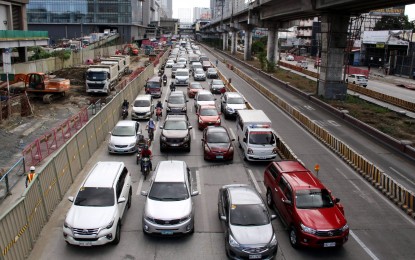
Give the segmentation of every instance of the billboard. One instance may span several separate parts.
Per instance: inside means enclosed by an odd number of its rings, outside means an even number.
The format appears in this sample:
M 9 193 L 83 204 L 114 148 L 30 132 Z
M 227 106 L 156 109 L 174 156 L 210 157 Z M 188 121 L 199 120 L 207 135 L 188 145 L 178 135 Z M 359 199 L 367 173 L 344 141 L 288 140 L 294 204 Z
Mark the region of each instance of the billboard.
M 375 16 L 403 16 L 405 11 L 405 6 L 395 6 L 397 7 L 384 8 L 373 10 L 370 11 L 369 14 Z

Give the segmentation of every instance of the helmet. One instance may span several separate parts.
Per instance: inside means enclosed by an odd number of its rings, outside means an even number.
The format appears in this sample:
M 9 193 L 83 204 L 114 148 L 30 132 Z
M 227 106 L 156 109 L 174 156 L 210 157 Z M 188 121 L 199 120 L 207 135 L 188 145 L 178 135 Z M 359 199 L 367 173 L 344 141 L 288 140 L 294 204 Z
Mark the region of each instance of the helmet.
M 149 121 L 152 122 L 154 121 L 153 118 L 150 118 Z
M 35 171 L 35 166 L 31 166 L 30 169 L 30 171 Z
M 148 150 L 149 149 L 148 145 L 144 145 L 144 150 Z

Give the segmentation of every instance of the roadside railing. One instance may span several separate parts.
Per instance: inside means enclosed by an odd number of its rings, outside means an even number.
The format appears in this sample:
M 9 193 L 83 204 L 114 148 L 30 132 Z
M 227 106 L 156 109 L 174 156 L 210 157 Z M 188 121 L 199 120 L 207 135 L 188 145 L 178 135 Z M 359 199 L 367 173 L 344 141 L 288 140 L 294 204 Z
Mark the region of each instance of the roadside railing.
M 0 202 L 4 200 L 11 192 L 11 190 L 17 183 L 25 173 L 25 161 L 24 157 L 22 157 L 6 172 L 4 173 L 0 172 Z

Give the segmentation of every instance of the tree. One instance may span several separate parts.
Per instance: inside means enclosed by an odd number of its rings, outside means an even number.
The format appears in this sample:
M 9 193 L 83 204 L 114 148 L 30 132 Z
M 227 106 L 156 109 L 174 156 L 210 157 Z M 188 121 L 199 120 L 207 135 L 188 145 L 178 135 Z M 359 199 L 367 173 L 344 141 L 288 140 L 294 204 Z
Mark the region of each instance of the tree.
M 408 17 L 407 15 L 403 16 L 383 16 L 375 25 L 374 30 L 403 30 L 401 29 L 408 30 L 413 30 L 415 29 L 414 24 L 413 22 L 409 22 Z

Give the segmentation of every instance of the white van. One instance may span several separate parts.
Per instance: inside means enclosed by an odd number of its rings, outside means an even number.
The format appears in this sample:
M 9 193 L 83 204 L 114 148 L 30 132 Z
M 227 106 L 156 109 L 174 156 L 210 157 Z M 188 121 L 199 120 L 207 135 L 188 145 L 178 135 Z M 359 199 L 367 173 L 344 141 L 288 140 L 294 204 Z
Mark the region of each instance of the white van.
M 123 162 L 110 161 L 112 162 L 98 162 L 91 170 L 77 193 L 76 197 L 67 197 L 73 203 L 66 216 L 63 226 L 63 237 L 68 244 L 83 246 L 93 246 L 111 243 L 118 244 L 121 236 L 121 221 L 124 217 L 125 213 L 125 209 L 131 208 L 132 190 L 131 176 Z
M 175 74 L 175 83 L 174 81 L 175 86 L 188 86 L 189 84 L 189 70 L 187 69 L 177 69 L 177 70 Z
M 132 105 L 131 119 L 134 120 L 144 119 L 148 119 L 152 117 L 154 112 L 154 108 L 153 99 L 151 95 L 147 94 L 145 95 L 138 95 L 134 101 Z

